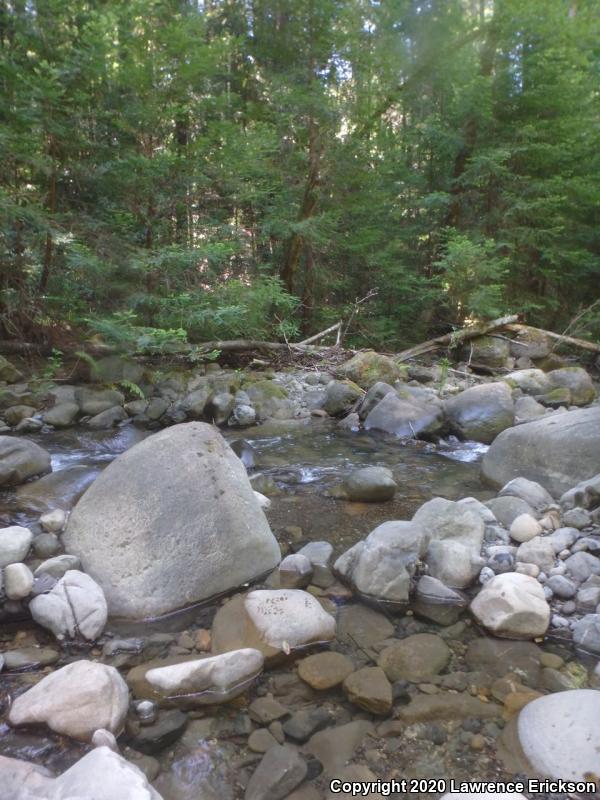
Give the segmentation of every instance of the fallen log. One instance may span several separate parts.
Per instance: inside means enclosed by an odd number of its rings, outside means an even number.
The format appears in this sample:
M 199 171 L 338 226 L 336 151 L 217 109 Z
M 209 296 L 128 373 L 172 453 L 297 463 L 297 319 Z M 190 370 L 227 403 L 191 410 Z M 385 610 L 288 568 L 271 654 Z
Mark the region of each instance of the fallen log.
M 298 343 L 298 346 L 302 346 L 310 344 L 324 337 L 330 333 L 337 331 L 338 335 L 336 343 L 337 345 L 339 343 L 341 327 L 342 327 L 342 321 L 340 320 L 339 322 L 320 332 Z
M 563 343 L 581 349 L 587 350 L 591 352 L 600 353 L 600 345 L 594 343 L 589 341 L 573 337 L 563 334 L 558 334 L 554 332 L 518 323 L 509 323 L 503 326 L 507 330 L 514 332 L 523 332 L 532 331 L 544 334 L 550 338 L 556 340 L 557 344 Z
M 401 352 L 394 357 L 395 362 L 403 362 L 415 357 L 437 350 L 443 347 L 453 348 L 462 343 L 476 337 L 481 336 L 496 330 L 505 328 L 509 325 L 517 322 L 519 315 L 509 315 L 489 322 L 475 325 L 454 331 L 445 335 L 439 336 L 407 349 Z

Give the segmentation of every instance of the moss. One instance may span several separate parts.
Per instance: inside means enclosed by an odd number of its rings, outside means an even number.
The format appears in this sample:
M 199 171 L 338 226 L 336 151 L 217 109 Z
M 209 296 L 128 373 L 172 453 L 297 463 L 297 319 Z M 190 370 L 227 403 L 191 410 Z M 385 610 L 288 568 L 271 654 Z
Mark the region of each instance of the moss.
M 249 394 L 251 397 L 259 394 L 266 399 L 287 399 L 288 395 L 285 389 L 272 381 L 266 380 L 260 380 L 254 383 L 250 382 L 251 383 L 244 382 L 243 387 Z

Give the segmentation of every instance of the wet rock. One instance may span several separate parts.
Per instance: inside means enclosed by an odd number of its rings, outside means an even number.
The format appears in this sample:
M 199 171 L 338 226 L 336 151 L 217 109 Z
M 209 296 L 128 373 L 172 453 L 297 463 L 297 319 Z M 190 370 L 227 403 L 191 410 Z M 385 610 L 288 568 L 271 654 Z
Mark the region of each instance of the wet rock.
M 304 555 L 299 553 L 286 556 L 282 561 L 279 567 L 279 583 L 281 588 L 301 589 L 306 587 L 311 581 L 313 570 L 310 560 Z
M 327 385 L 324 406 L 324 410 L 331 416 L 339 416 L 344 414 L 351 410 L 352 408 L 363 395 L 361 388 L 351 381 L 337 381 L 333 380 Z
M 323 766 L 326 773 L 330 776 L 336 776 L 352 757 L 363 741 L 366 735 L 373 732 L 373 724 L 364 720 L 356 720 L 346 724 L 330 727 L 313 735 L 304 749 L 319 760 Z
M 181 736 L 188 722 L 187 715 L 176 709 L 161 711 L 156 721 L 152 724 L 142 726 L 137 734 L 131 738 L 130 743 L 134 749 L 147 755 L 154 755 L 175 743 Z
M 417 583 L 415 600 L 412 605 L 413 610 L 417 615 L 436 622 L 441 625 L 451 625 L 455 623 L 461 612 L 467 605 L 467 601 L 463 594 L 446 586 L 440 580 L 428 575 L 423 575 Z
M 287 746 L 276 745 L 267 751 L 248 783 L 245 793 L 245 800 L 281 800 L 291 793 L 304 779 L 307 773 L 307 764 L 295 750 Z
M 416 400 L 408 394 L 406 398 L 401 398 L 394 392 L 390 392 L 383 397 L 369 413 L 365 420 L 364 425 L 366 430 L 378 430 L 402 438 L 426 438 L 440 431 L 443 426 L 443 411 L 440 405 L 430 401 Z
M 180 703 L 191 701 L 195 704 L 208 704 L 225 702 L 243 692 L 249 684 L 262 670 L 264 659 L 262 653 L 255 649 L 247 648 L 211 657 L 149 670 L 146 674 L 146 679 L 162 696 Z
M 471 604 L 471 611 L 480 623 L 493 633 L 511 638 L 532 638 L 543 635 L 546 631 L 550 620 L 550 610 L 541 586 L 534 578 L 516 573 L 507 573 L 495 577 L 485 585 Z
M 392 471 L 383 467 L 365 467 L 353 472 L 345 480 L 343 485 L 347 495 L 348 500 L 360 502 L 384 502 L 392 499 L 398 487 L 394 480 Z
M 522 476 L 539 483 L 554 496 L 559 497 L 576 484 L 600 472 L 600 405 L 563 414 L 553 414 L 542 419 L 506 430 L 495 439 L 482 461 L 482 474 L 492 485 L 501 486 L 514 477 Z
M 16 493 L 18 510 L 39 514 L 54 509 L 57 505 L 68 510 L 78 499 L 99 474 L 99 469 L 81 465 L 78 465 L 46 475 L 37 480 L 18 487 Z
M 414 522 L 391 521 L 383 523 L 373 530 L 364 541 L 358 543 L 336 560 L 334 567 L 335 571 L 358 591 L 365 596 L 394 603 L 404 604 L 408 601 L 412 579 L 418 562 L 424 555 L 427 548 L 428 540 L 423 527 Z
M 278 744 L 278 743 L 272 734 L 265 728 L 254 730 L 250 735 L 248 741 L 248 746 L 251 751 L 258 753 L 265 753 L 272 747 Z
M 87 571 L 106 591 L 111 614 L 129 618 L 142 618 L 168 612 L 237 586 L 273 568 L 280 560 L 279 547 L 255 498 L 242 463 L 212 426 L 193 422 L 171 427 L 149 437 L 115 459 L 94 482 L 71 513 L 63 539 L 67 550 L 83 559 Z
M 514 406 L 510 390 L 506 384 L 502 382 L 477 385 L 467 389 L 444 403 L 444 408 L 452 429 L 460 438 L 478 441 L 488 444 L 502 431 L 514 424 Z
M 58 661 L 59 657 L 59 653 L 51 648 L 28 646 L 6 651 L 4 654 L 4 663 L 6 671 L 13 671 L 24 670 L 52 665 Z
M 121 406 L 114 406 L 92 417 L 88 422 L 88 427 L 94 430 L 107 430 L 117 426 L 120 423 L 124 421 L 128 418 L 127 414 Z
M 256 421 L 256 411 L 252 406 L 246 403 L 244 403 L 235 405 L 231 416 L 229 420 L 229 425 L 234 425 L 238 427 L 247 427 L 254 424 Z
M 394 626 L 386 616 L 362 604 L 345 605 L 339 611 L 337 621 L 337 638 L 342 642 L 354 646 L 367 648 L 392 636 L 395 630 Z
M 387 394 L 391 393 L 395 394 L 395 389 L 387 383 L 379 381 L 371 386 L 366 393 L 360 403 L 358 412 L 359 416 L 359 419 L 364 420 L 375 407 Z
M 481 550 L 485 527 L 482 518 L 466 506 L 438 497 L 424 504 L 415 514 L 412 521 L 431 538 L 425 558 L 429 568 L 429 574 L 452 588 L 463 588 L 471 584 L 482 567 Z
M 24 405 L 17 405 L 7 408 L 3 413 L 3 417 L 7 424 L 14 427 L 24 420 L 31 417 L 36 413 L 36 409 L 32 406 Z
M 600 748 L 600 727 L 597 722 L 600 717 L 600 692 L 587 689 L 580 689 L 547 695 L 528 703 L 519 715 L 517 723 L 518 740 L 524 753 L 536 773 L 552 778 L 579 781 L 597 773 Z
M 298 554 L 306 556 L 309 560 L 313 569 L 313 581 L 317 585 L 330 585 L 332 576 L 330 569 L 330 563 L 333 552 L 333 547 L 329 542 L 323 541 L 314 541 L 308 543 L 299 550 Z
M 249 708 L 249 714 L 251 719 L 261 724 L 267 724 L 273 721 L 289 715 L 289 710 L 279 702 L 271 696 L 266 696 L 255 699 L 251 704 Z
M 98 747 L 83 757 L 72 767 L 55 780 L 53 800 L 70 800 L 84 796 L 88 800 L 104 800 L 108 797 L 112 800 L 162 800 L 161 796 L 153 788 L 144 774 L 135 766 L 107 747 Z
M 521 514 L 514 519 L 510 527 L 510 535 L 513 540 L 522 543 L 527 542 L 535 537 L 539 536 L 542 532 L 542 528 L 538 521 L 529 514 Z
M 343 687 L 348 699 L 355 705 L 371 713 L 384 716 L 390 712 L 392 705 L 392 688 L 385 673 L 381 667 L 365 667 L 352 673 L 344 680 Z
M 9 713 L 9 723 L 15 726 L 37 723 L 45 723 L 54 731 L 82 741 L 89 741 L 97 728 L 105 728 L 115 734 L 120 733 L 127 713 L 129 696 L 127 686 L 115 668 L 93 662 L 81 660 L 68 665 L 48 675 L 37 684 L 14 700 Z
M 122 406 L 124 402 L 124 397 L 122 393 L 116 390 L 106 389 L 97 389 L 93 387 L 82 386 L 76 388 L 74 393 L 76 401 L 82 414 L 88 416 L 94 417 L 117 406 Z
M 25 564 L 18 563 L 9 565 L 4 568 L 4 590 L 9 600 L 20 600 L 26 598 L 31 592 L 33 585 L 34 578 L 30 570 Z
M 578 649 L 600 657 L 600 613 L 586 615 L 576 622 L 573 628 L 573 639 Z
M 10 564 L 20 562 L 24 560 L 28 553 L 33 539 L 33 535 L 29 529 L 21 526 L 11 526 L 6 528 L 0 529 L 0 568 L 5 567 Z
M 333 652 L 324 652 L 309 656 L 298 663 L 298 675 L 311 687 L 318 690 L 325 690 L 339 686 L 354 670 L 354 664 L 350 659 L 341 653 Z
M 76 570 L 68 570 L 49 593 L 37 596 L 30 602 L 30 611 L 35 621 L 52 632 L 59 640 L 66 637 L 73 638 L 80 636 L 89 641 L 94 641 L 103 631 L 107 618 L 107 604 L 102 590 L 90 576 Z
M 435 634 L 423 633 L 410 636 L 384 649 L 380 654 L 378 664 L 384 671 L 390 681 L 407 680 L 411 682 L 425 682 L 443 670 L 449 661 L 451 653 L 445 641 Z
M 486 703 L 478 698 L 465 693 L 456 694 L 444 693 L 430 695 L 420 694 L 413 698 L 408 705 L 400 707 L 397 714 L 398 718 L 407 723 L 440 720 L 460 720 L 472 718 L 489 718 L 501 716 L 501 707 L 493 703 Z
M 50 454 L 38 445 L 33 442 L 21 437 L 17 438 L 12 436 L 0 436 L 0 486 L 11 486 L 21 484 L 29 478 L 49 472 L 51 468 Z
M 42 766 L 17 759 L 0 756 L 0 772 L 2 779 L 3 800 L 30 800 L 50 798 L 54 789 L 54 777 L 52 773 Z
M 79 413 L 79 405 L 74 402 L 66 402 L 62 403 L 58 403 L 43 414 L 43 420 L 45 424 L 50 425 L 56 428 L 66 428 L 74 424 Z
M 56 534 L 43 532 L 35 537 L 32 544 L 33 552 L 36 558 L 49 559 L 61 551 L 61 544 Z
M 252 647 L 261 651 L 266 658 L 271 658 L 279 654 L 307 644 L 332 640 L 335 634 L 335 619 L 324 611 L 319 602 L 304 590 L 278 590 L 256 590 L 245 596 L 239 594 L 219 609 L 213 623 L 212 644 L 213 652 L 222 653 L 243 647 Z
M 310 707 L 301 709 L 293 714 L 290 718 L 283 723 L 283 731 L 290 739 L 301 743 L 305 742 L 315 733 L 325 728 L 333 722 L 333 716 L 326 708 L 320 707 Z

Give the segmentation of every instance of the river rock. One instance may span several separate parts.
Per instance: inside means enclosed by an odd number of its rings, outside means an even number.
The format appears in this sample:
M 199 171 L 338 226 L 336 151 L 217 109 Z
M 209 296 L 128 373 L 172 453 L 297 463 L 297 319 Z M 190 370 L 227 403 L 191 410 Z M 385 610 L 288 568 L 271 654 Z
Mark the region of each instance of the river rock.
M 54 777 L 52 773 L 42 766 L 17 759 L 0 756 L 0 774 L 2 778 L 2 800 L 50 800 L 54 800 Z
M 394 387 L 385 382 L 377 381 L 368 390 L 362 399 L 358 409 L 359 419 L 364 420 L 369 414 L 386 395 L 390 393 L 396 394 Z
M 67 550 L 80 557 L 85 569 L 105 589 L 111 614 L 131 618 L 151 617 L 174 610 L 238 586 L 274 568 L 280 560 L 279 548 L 253 492 L 243 464 L 213 427 L 198 421 L 171 427 L 149 437 L 115 459 L 94 482 L 71 513 L 63 539 Z
M 365 667 L 350 674 L 343 682 L 343 688 L 350 702 L 371 713 L 379 715 L 387 715 L 393 706 L 392 687 L 383 669 L 379 667 Z
M 600 656 L 600 613 L 594 614 L 587 614 L 575 623 L 573 630 L 573 639 L 577 647 L 582 650 L 593 655 Z
M 68 570 L 79 570 L 81 565 L 78 557 L 63 554 L 45 560 L 34 570 L 34 576 L 39 576 L 45 573 L 58 580 L 64 576 Z
M 467 603 L 466 597 L 460 592 L 445 585 L 436 578 L 429 575 L 422 575 L 417 584 L 415 598 L 412 607 L 416 614 L 444 626 L 451 625 L 456 622 Z
M 364 426 L 366 430 L 377 430 L 403 438 L 425 438 L 441 430 L 443 426 L 443 412 L 441 406 L 432 402 L 416 401 L 410 396 L 406 399 L 402 399 L 394 392 L 390 392 L 373 408 L 365 419 Z
M 33 539 L 33 535 L 29 529 L 21 526 L 10 526 L 0 530 L 0 569 L 10 564 L 20 562 L 24 560 L 28 553 Z
M 532 642 L 526 641 L 512 641 L 485 636 L 474 639 L 469 643 L 465 656 L 465 660 L 470 669 L 476 671 L 482 671 L 494 677 L 501 678 L 511 672 L 518 673 L 525 684 L 530 687 L 537 687 L 540 675 L 540 663 L 544 656 L 540 648 Z
M 9 384 L 16 383 L 22 380 L 23 376 L 22 372 L 18 369 L 8 360 L 4 356 L 0 356 L 0 381 L 3 381 Z
M 307 773 L 307 765 L 295 749 L 288 746 L 275 745 L 266 752 L 263 758 L 251 777 L 245 790 L 245 800 L 282 800 L 290 794 L 304 779 Z
M 324 405 L 324 410 L 332 416 L 338 416 L 348 412 L 363 395 L 363 393 L 359 386 L 351 381 L 331 381 L 326 388 L 326 395 Z
M 425 682 L 442 671 L 449 661 L 451 653 L 445 641 L 435 634 L 423 633 L 409 636 L 386 648 L 379 655 L 378 664 L 384 671 L 390 681 L 407 680 L 413 682 Z
M 481 554 L 485 526 L 481 516 L 466 506 L 438 497 L 427 502 L 416 512 L 412 520 L 430 539 L 425 559 L 429 568 L 429 574 L 451 588 L 464 588 L 472 583 L 483 565 Z
M 498 493 L 499 497 L 509 496 L 519 498 L 523 500 L 537 512 L 543 512 L 554 503 L 553 497 L 540 484 L 523 477 L 517 477 L 506 484 Z
M 17 405 L 7 408 L 3 413 L 3 417 L 7 424 L 12 427 L 16 427 L 24 420 L 33 417 L 36 412 L 35 407 L 26 405 Z
M 578 689 L 545 695 L 527 704 L 520 712 L 517 723 L 518 739 L 524 754 L 537 774 L 557 779 L 581 781 L 598 773 L 598 754 L 600 750 L 600 691 L 588 689 Z
M 463 439 L 473 440 L 489 444 L 500 432 L 514 424 L 514 406 L 510 390 L 504 382 L 497 382 L 474 386 L 447 400 L 444 405 L 445 411 L 454 432 Z
M 393 383 L 402 378 L 402 368 L 390 357 L 368 350 L 359 352 L 339 367 L 337 371 L 339 377 L 345 378 L 354 382 L 365 390 L 377 382 Z
M 214 619 L 212 633 L 212 651 L 217 654 L 248 647 L 260 650 L 267 659 L 284 652 L 288 652 L 295 648 L 318 642 L 330 641 L 335 635 L 335 619 L 324 610 L 316 598 L 302 590 L 283 589 L 279 590 L 255 590 L 246 595 L 237 595 L 220 608 Z
M 515 477 L 522 476 L 540 483 L 551 495 L 559 497 L 576 484 L 600 472 L 600 405 L 567 413 L 555 414 L 536 421 L 508 429 L 496 438 L 485 455 L 482 464 L 482 473 L 485 479 L 497 486 L 502 486 Z
M 510 528 L 514 520 L 520 515 L 527 514 L 531 516 L 535 516 L 536 512 L 526 501 L 519 497 L 508 495 L 497 497 L 490 500 L 485 504 L 494 514 L 498 522 L 507 528 Z
M 79 407 L 77 403 L 73 402 L 66 402 L 57 404 L 43 414 L 43 422 L 56 428 L 65 428 L 71 426 L 75 421 L 79 413 Z
M 36 596 L 30 603 L 30 611 L 35 621 L 52 632 L 57 638 L 62 639 L 66 637 L 73 638 L 80 636 L 89 641 L 94 641 L 103 631 L 107 618 L 107 604 L 101 587 L 89 576 L 77 570 L 68 570 L 49 593 Z
M 334 570 L 345 580 L 352 584 L 357 591 L 366 596 L 395 603 L 406 603 L 409 597 L 411 582 L 417 563 L 425 554 L 429 540 L 422 527 L 414 522 L 398 521 L 390 521 L 381 524 L 371 532 L 365 540 L 356 544 L 336 560 Z
M 510 529 L 510 535 L 513 540 L 522 543 L 527 542 L 535 537 L 539 536 L 542 532 L 542 528 L 539 522 L 529 514 L 525 513 L 516 517 L 511 524 Z
M 515 371 L 508 374 L 503 379 L 510 387 L 518 389 L 526 395 L 533 396 L 547 393 L 551 388 L 551 383 L 547 375 L 543 370 L 531 368 Z
M 255 649 L 245 648 L 210 657 L 149 670 L 146 674 L 146 679 L 163 697 L 181 699 L 184 703 L 187 695 L 193 695 L 194 704 L 208 704 L 225 702 L 243 692 L 249 684 L 262 670 L 264 659 L 262 653 Z
M 5 664 L 6 671 L 38 668 L 54 664 L 59 660 L 59 653 L 55 650 L 49 648 L 34 646 L 30 646 L 4 652 Z
M 521 544 L 517 550 L 516 557 L 517 562 L 522 562 L 538 566 L 540 570 L 548 573 L 553 567 L 555 563 L 555 553 L 552 544 L 547 537 L 537 536 Z
M 348 657 L 340 653 L 332 651 L 314 654 L 298 662 L 298 676 L 316 690 L 325 690 L 340 685 L 354 670 L 354 664 Z
M 298 552 L 298 554 L 307 557 L 312 565 L 313 573 L 313 581 L 320 585 L 324 582 L 329 582 L 331 579 L 330 563 L 333 552 L 333 547 L 328 541 L 312 541 L 303 546 Z
M 359 469 L 351 473 L 345 480 L 343 484 L 348 500 L 362 502 L 383 502 L 392 499 L 398 487 L 390 470 L 384 467 L 373 466 Z
M 72 663 L 46 676 L 37 684 L 14 700 L 9 713 L 9 723 L 15 726 L 38 723 L 45 723 L 54 731 L 82 741 L 90 741 L 95 729 L 104 728 L 116 734 L 120 733 L 127 713 L 129 697 L 127 685 L 115 668 L 94 662 L 81 660 Z
M 563 494 L 560 499 L 560 503 L 563 509 L 567 510 L 571 510 L 575 508 L 592 509 L 600 505 L 600 473 L 591 478 L 584 480 Z
M 481 624 L 496 635 L 511 638 L 534 638 L 545 634 L 550 620 L 550 609 L 541 586 L 534 578 L 516 573 L 507 573 L 496 576 L 485 585 L 471 604 L 471 611 Z
M 572 405 L 583 406 L 589 404 L 596 398 L 596 392 L 589 375 L 582 367 L 565 367 L 565 368 L 553 370 L 547 374 L 551 388 L 567 388 L 570 392 Z
M 373 724 L 363 719 L 358 719 L 348 723 L 330 727 L 313 735 L 305 747 L 306 751 L 316 757 L 322 764 L 326 773 L 332 777 L 338 775 L 341 769 L 348 763 L 367 735 L 373 732 Z
M 516 399 L 514 406 L 514 424 L 518 425 L 533 421 L 546 415 L 547 411 L 545 407 L 532 397 L 525 395 Z
M 76 465 L 46 475 L 36 480 L 19 486 L 16 491 L 17 506 L 19 510 L 39 514 L 44 513 L 57 507 L 69 510 L 99 474 L 99 468 L 81 465 Z
M 488 336 L 479 336 L 470 340 L 464 344 L 461 350 L 461 357 L 470 363 L 497 368 L 506 367 L 510 353 L 510 343 L 503 338 L 490 335 Z
M 92 417 L 88 422 L 88 427 L 94 430 L 107 430 L 117 426 L 120 423 L 124 421 L 128 418 L 127 414 L 121 406 L 114 406 Z
M 352 647 L 368 648 L 391 637 L 394 633 L 395 627 L 385 615 L 363 604 L 357 603 L 343 606 L 338 613 L 337 626 L 337 636 L 338 640 Z
M 87 800 L 146 800 L 162 800 L 161 796 L 150 784 L 142 771 L 105 745 L 94 749 L 83 757 L 73 766 L 56 779 L 54 783 L 54 793 L 50 800 L 75 800 L 81 798 Z
M 124 396 L 120 391 L 109 389 L 97 389 L 93 387 L 82 386 L 75 389 L 74 396 L 77 403 L 82 414 L 93 417 L 116 406 L 122 406 L 124 402 Z
M 67 513 L 62 509 L 58 508 L 42 515 L 39 521 L 43 529 L 46 531 L 54 533 L 58 533 L 62 531 L 66 523 L 67 517 Z
M 279 584 L 280 588 L 300 589 L 304 588 L 310 583 L 313 573 L 313 568 L 309 559 L 301 553 L 287 555 L 281 562 L 279 569 Z
M 31 593 L 34 579 L 30 569 L 24 564 L 20 563 L 16 563 L 5 566 L 4 573 L 4 590 L 9 600 L 20 600 L 25 598 Z
M 594 556 L 590 553 L 581 551 L 573 554 L 564 561 L 565 566 L 569 575 L 578 583 L 582 583 L 593 575 L 600 575 L 600 558 Z
M 0 486 L 9 486 L 21 484 L 29 478 L 49 472 L 51 468 L 51 458 L 49 453 L 37 444 L 24 438 L 9 436 L 0 436 Z

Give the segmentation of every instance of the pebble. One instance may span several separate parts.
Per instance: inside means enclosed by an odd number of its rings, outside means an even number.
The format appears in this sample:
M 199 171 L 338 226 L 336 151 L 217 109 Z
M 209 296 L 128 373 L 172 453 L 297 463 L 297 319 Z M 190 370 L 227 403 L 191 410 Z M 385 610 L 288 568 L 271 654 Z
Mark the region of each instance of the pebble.
M 34 578 L 32 572 L 25 564 L 19 563 L 15 563 L 6 566 L 4 570 L 4 590 L 9 600 L 20 600 L 29 596 L 33 586 Z

